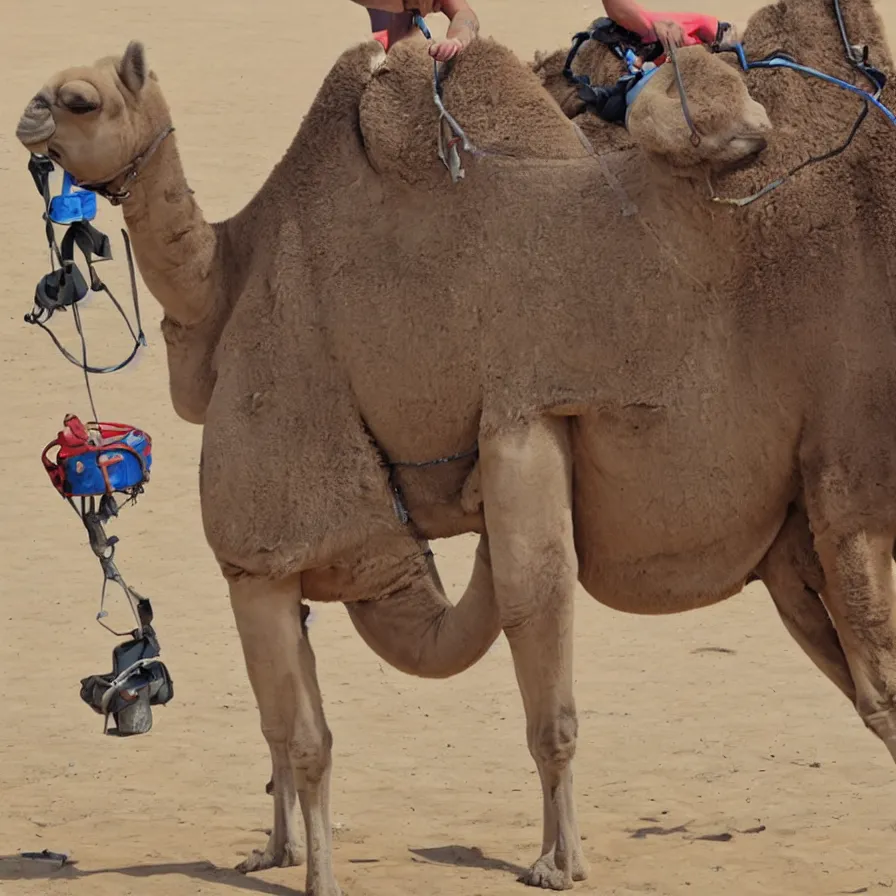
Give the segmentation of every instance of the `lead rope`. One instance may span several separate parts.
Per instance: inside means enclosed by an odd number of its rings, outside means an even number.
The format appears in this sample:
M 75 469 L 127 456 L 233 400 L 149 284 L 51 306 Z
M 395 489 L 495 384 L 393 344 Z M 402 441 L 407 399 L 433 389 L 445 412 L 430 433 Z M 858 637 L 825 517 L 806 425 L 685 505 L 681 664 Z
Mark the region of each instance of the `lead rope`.
M 456 120 L 448 111 L 443 102 L 438 60 L 433 59 L 432 93 L 434 103 L 439 113 L 438 153 L 441 160 L 449 172 L 453 184 L 464 178 L 465 174 L 457 147 L 459 143 L 463 150 L 470 154 L 480 154 Z M 428 41 L 432 41 L 432 35 L 419 11 L 415 10 L 413 14 L 414 24 Z M 448 137 L 445 130 L 447 125 L 454 137 Z
M 695 148 L 700 145 L 702 138 L 694 123 L 690 110 L 686 91 L 679 65 L 676 48 L 671 43 L 667 50 L 669 58 L 672 64 L 681 106 L 684 118 L 690 132 L 690 139 L 692 144 Z

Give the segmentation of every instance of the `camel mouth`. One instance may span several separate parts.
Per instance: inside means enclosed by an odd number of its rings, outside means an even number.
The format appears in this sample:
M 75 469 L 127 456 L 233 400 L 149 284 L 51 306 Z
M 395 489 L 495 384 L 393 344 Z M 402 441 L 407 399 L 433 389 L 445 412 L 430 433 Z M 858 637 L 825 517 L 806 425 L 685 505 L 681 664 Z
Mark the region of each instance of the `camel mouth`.
M 750 136 L 740 136 L 733 139 L 732 144 L 736 145 L 738 150 L 736 157 L 723 167 L 729 170 L 740 170 L 756 163 L 767 148 L 768 143 L 765 137 L 760 135 L 752 135 Z
M 768 145 L 768 140 L 763 136 L 759 135 L 753 137 L 743 138 L 752 143 L 754 147 L 751 153 L 752 156 L 757 156 L 767 149 Z
M 18 140 L 27 148 L 43 145 L 53 136 L 56 130 L 56 125 L 51 112 L 44 102 L 36 98 L 28 107 L 19 122 L 15 133 Z

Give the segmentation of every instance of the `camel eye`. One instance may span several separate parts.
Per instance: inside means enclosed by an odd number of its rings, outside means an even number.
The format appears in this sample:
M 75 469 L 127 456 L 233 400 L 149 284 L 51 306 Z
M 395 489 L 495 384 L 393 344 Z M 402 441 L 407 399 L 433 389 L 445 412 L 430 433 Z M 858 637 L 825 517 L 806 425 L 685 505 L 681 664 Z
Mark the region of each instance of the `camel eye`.
M 67 110 L 77 115 L 83 115 L 95 111 L 99 108 L 98 104 L 92 102 L 81 96 L 77 95 L 72 97 L 66 98 L 65 106 Z

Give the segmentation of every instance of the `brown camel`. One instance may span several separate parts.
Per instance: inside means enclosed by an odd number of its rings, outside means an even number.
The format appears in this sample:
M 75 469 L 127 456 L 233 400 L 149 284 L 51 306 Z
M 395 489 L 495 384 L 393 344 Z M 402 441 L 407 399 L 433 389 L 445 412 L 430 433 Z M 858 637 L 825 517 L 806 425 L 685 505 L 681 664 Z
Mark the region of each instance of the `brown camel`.
M 27 108 L 16 133 L 26 148 L 48 152 L 76 177 L 118 195 L 145 282 L 163 307 L 173 405 L 184 418 L 204 425 L 200 483 L 205 533 L 225 575 L 273 766 L 274 824 L 268 846 L 243 863 L 246 871 L 300 860 L 295 796 L 303 812 L 308 853 L 307 890 L 315 896 L 335 896 L 329 805 L 331 745 L 300 600 L 342 600 L 362 637 L 384 660 L 414 675 L 449 676 L 475 663 L 503 629 L 510 644 L 527 717 L 527 738 L 543 787 L 544 839 L 526 882 L 559 890 L 586 876 L 571 787 L 577 727 L 572 685 L 572 606 L 576 580 L 606 605 L 633 613 L 670 613 L 709 605 L 736 593 L 756 568 L 778 591 L 796 640 L 854 702 L 860 716 L 896 756 L 896 635 L 890 555 L 896 535 L 896 356 L 889 288 L 895 156 L 887 124 L 871 118 L 851 151 L 745 211 L 707 202 L 706 172 L 727 196 L 748 193 L 789 160 L 837 141 L 855 113 L 856 99 L 785 73 L 744 76 L 700 47 L 680 52 L 680 63 L 702 145 L 694 148 L 668 73 L 657 74 L 633 107 L 631 129 L 641 150 L 598 161 L 531 71 L 491 40 L 472 45 L 446 75 L 445 101 L 481 153 L 465 159 L 466 177 L 453 187 L 435 153 L 437 128 L 427 54 L 411 39 L 385 57 L 374 41 L 347 51 L 333 67 L 285 157 L 243 212 L 220 224 L 206 224 L 182 172 L 166 103 L 141 49 L 53 76 Z M 758 53 L 783 43 L 810 63 L 844 73 L 836 26 L 824 0 L 790 0 L 755 17 L 745 40 Z M 455 608 L 444 596 L 425 540 L 473 531 L 481 534 L 471 583 Z M 888 67 L 890 56 L 870 0 L 850 0 L 846 23 Z M 754 159 L 768 138 L 770 160 L 732 174 L 727 166 Z

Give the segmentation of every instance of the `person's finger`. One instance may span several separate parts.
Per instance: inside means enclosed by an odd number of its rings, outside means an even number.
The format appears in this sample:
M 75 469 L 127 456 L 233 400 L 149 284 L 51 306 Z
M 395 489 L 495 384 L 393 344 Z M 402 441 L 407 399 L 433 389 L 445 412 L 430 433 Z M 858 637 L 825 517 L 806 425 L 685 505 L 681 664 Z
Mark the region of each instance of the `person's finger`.
M 684 42 L 684 32 L 680 25 L 672 22 L 662 22 L 656 24 L 655 28 L 657 35 L 664 47 L 680 48 Z
M 429 52 L 431 56 L 441 62 L 447 61 L 457 55 L 460 49 L 460 44 L 455 40 L 445 40 L 434 44 L 430 47 Z

